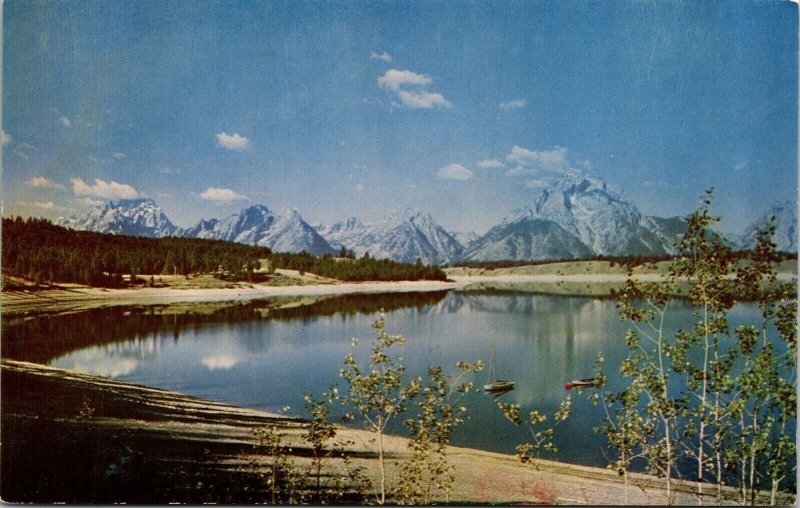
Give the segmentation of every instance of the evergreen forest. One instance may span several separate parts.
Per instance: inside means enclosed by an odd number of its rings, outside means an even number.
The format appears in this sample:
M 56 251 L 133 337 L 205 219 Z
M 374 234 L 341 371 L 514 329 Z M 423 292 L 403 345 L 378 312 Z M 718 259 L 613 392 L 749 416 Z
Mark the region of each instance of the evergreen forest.
M 269 259 L 272 267 L 297 270 L 344 281 L 446 280 L 445 272 L 435 267 L 374 259 L 368 255 L 356 260 L 352 256 L 337 258 L 330 255 L 320 257 L 307 253 L 274 253 L 268 248 L 223 241 L 174 237 L 156 239 L 73 230 L 58 226 L 45 219 L 16 217 L 2 219 L 2 269 L 4 274 L 28 279 L 36 283 L 77 283 L 100 287 L 121 287 L 128 283 L 123 276 L 136 283 L 139 275 L 157 275 L 224 274 L 226 278 L 236 280 L 251 280 L 254 271 L 260 269 L 260 260 Z

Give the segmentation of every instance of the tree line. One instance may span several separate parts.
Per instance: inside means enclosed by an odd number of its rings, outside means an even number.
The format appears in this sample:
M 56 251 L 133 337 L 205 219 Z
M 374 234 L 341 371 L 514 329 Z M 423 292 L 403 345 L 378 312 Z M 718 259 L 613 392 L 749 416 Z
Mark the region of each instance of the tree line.
M 122 275 L 158 274 L 185 275 L 192 273 L 209 273 L 221 269 L 236 273 L 242 272 L 254 262 L 271 254 L 270 249 L 218 241 L 171 237 L 158 239 L 77 231 L 57 226 L 44 219 L 16 217 L 2 220 L 2 238 L 3 272 L 38 282 L 69 282 L 105 287 L 117 287 L 123 284 Z
M 564 262 L 593 261 L 608 262 L 610 267 L 619 266 L 631 269 L 639 266 L 650 265 L 665 261 L 672 261 L 677 256 L 665 255 L 632 255 L 624 256 L 598 255 L 588 257 L 539 260 L 508 260 L 486 261 L 461 261 L 454 263 L 452 267 L 471 268 L 488 270 L 526 266 L 555 264 Z M 776 251 L 774 254 L 776 262 L 792 259 L 797 259 L 797 253 Z M 731 258 L 736 261 L 748 259 L 749 251 L 735 251 L 726 246 L 730 252 Z
M 385 259 L 373 259 L 367 252 L 363 257 L 356 259 L 352 257 L 335 257 L 329 254 L 320 257 L 304 252 L 299 254 L 289 253 L 276 253 L 271 256 L 275 268 L 281 268 L 297 270 L 344 281 L 382 281 L 423 280 L 446 281 L 448 276 L 439 268 L 424 265 L 419 259 L 415 264 L 404 263 Z
M 135 237 L 74 230 L 55 225 L 45 219 L 16 217 L 2 219 L 2 254 L 4 274 L 28 279 L 37 283 L 76 283 L 102 287 L 120 287 L 128 283 L 123 276 L 135 281 L 139 275 L 184 275 L 206 273 L 224 273 L 226 278 L 249 279 L 254 270 L 260 268 L 259 260 L 270 259 L 273 268 L 293 269 L 347 281 L 386 280 L 446 280 L 446 274 L 437 268 L 427 267 L 421 263 L 409 264 L 385 260 L 375 260 L 366 255 L 362 259 L 338 258 L 328 255 L 321 258 L 305 252 L 275 254 L 268 248 L 217 240 L 193 239 L 176 237 L 158 238 Z

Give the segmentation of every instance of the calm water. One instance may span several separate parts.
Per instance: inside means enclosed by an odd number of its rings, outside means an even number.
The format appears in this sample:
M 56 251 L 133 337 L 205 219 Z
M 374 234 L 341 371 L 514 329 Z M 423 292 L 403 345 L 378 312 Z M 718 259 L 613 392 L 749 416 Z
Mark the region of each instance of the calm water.
M 359 337 L 362 361 L 373 335 L 372 325 L 380 308 L 386 309 L 387 330 L 404 335 L 408 343 L 397 350 L 411 376 L 424 376 L 428 366 L 442 365 L 451 373 L 457 360 L 489 362 L 494 338 L 497 376 L 517 381 L 515 390 L 502 396 L 503 401 L 521 404 L 523 416 L 534 408 L 552 413 L 566 394 L 564 383 L 572 379 L 592 376 L 595 356 L 602 351 L 609 366 L 617 365 L 627 352 L 623 338 L 628 324 L 619 321 L 615 300 L 511 293 L 485 294 L 434 293 L 425 295 L 355 296 L 331 299 L 314 305 L 284 310 L 269 309 L 269 303 L 257 302 L 200 314 L 162 314 L 150 309 L 112 309 L 14 324 L 5 328 L 4 354 L 121 380 L 164 388 L 206 398 L 273 411 L 289 406 L 289 413 L 301 415 L 303 393 L 319 394 L 337 380 L 343 357 L 351 350 L 351 338 Z M 486 394 L 472 394 L 466 400 L 472 418 L 454 435 L 455 444 L 512 453 L 516 445 L 527 439 L 527 430 L 509 424 Z M 605 439 L 591 430 L 602 422 L 601 408 L 589 406 L 581 396 L 574 396 L 574 416 L 556 429 L 556 443 L 560 450 L 555 458 L 576 463 L 604 466 Z M 688 305 L 678 302 L 673 306 L 668 327 L 673 330 L 689 327 L 695 320 Z M 758 322 L 759 313 L 756 307 L 742 304 L 733 311 L 731 323 Z M 621 385 L 619 377 L 608 367 L 610 388 Z M 487 383 L 488 369 L 474 376 L 477 385 Z M 400 420 L 393 431 L 403 433 Z

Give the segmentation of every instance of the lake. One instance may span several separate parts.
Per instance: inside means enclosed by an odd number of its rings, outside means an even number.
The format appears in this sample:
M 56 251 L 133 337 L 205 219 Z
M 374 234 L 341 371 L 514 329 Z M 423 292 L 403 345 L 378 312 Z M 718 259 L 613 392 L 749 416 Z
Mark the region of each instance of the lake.
M 4 356 L 181 392 L 191 395 L 275 412 L 289 406 L 288 414 L 303 415 L 303 393 L 319 394 L 334 382 L 342 383 L 338 375 L 344 357 L 351 349 L 351 338 L 360 338 L 356 357 L 364 362 L 374 333 L 372 326 L 383 307 L 388 332 L 405 336 L 407 343 L 396 349 L 410 376 L 424 376 L 428 367 L 442 365 L 448 373 L 456 373 L 455 362 L 483 360 L 488 368 L 472 377 L 478 387 L 488 381 L 493 348 L 497 376 L 516 381 L 516 388 L 499 399 L 522 405 L 522 416 L 535 409 L 551 414 L 568 393 L 563 386 L 569 380 L 592 376 L 595 357 L 601 352 L 605 355 L 610 388 L 621 387 L 622 380 L 615 368 L 628 352 L 623 338 L 628 324 L 619 320 L 615 299 L 558 296 L 509 292 L 443 292 L 383 295 L 357 295 L 305 301 L 273 300 L 232 305 L 109 308 L 62 316 L 12 321 L 4 325 Z M 469 420 L 455 432 L 453 444 L 509 453 L 529 437 L 527 429 L 515 427 L 504 418 L 490 395 L 468 394 Z M 592 430 L 603 422 L 602 408 L 589 405 L 584 397 L 573 395 L 574 415 L 555 429 L 558 454 L 542 456 L 584 465 L 606 466 L 606 439 Z M 667 329 L 689 328 L 695 320 L 688 302 L 677 301 L 672 304 Z M 731 325 L 759 322 L 760 312 L 754 305 L 743 304 L 731 311 Z M 405 433 L 400 418 L 391 431 Z

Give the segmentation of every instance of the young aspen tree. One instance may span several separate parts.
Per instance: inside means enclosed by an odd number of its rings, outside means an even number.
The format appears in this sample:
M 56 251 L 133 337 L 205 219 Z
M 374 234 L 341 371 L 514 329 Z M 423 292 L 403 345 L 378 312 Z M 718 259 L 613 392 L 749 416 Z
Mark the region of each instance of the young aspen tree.
M 419 412 L 416 417 L 405 421 L 406 426 L 410 429 L 412 438 L 409 443 L 412 453 L 411 458 L 404 463 L 401 469 L 398 500 L 404 504 L 431 504 L 436 490 L 444 493 L 446 503 L 450 503 L 450 496 L 454 480 L 453 467 L 447 461 L 447 450 L 454 428 L 464 422 L 467 415 L 467 408 L 464 404 L 453 405 L 454 401 L 473 389 L 473 383 L 460 381 L 467 373 L 481 371 L 484 364 L 480 361 L 473 363 L 458 362 L 459 375 L 452 378 L 446 375 L 441 367 L 429 368 L 428 373 L 428 385 L 421 389 L 420 399 L 415 403 Z
M 401 336 L 387 333 L 385 327 L 385 317 L 383 311 L 373 326 L 376 334 L 366 370 L 362 370 L 352 353 L 345 356 L 344 367 L 339 374 L 347 383 L 349 388 L 348 393 L 342 395 L 343 401 L 351 406 L 358 415 L 366 422 L 368 430 L 374 434 L 378 450 L 379 480 L 379 489 L 377 500 L 379 504 L 385 504 L 387 496 L 387 480 L 384 441 L 385 432 L 389 422 L 406 411 L 409 401 L 419 394 L 421 387 L 421 380 L 417 378 L 406 384 L 405 379 L 405 372 L 400 359 L 391 357 L 388 352 L 392 347 L 404 344 L 406 340 Z M 349 419 L 355 419 L 355 414 L 348 414 Z

